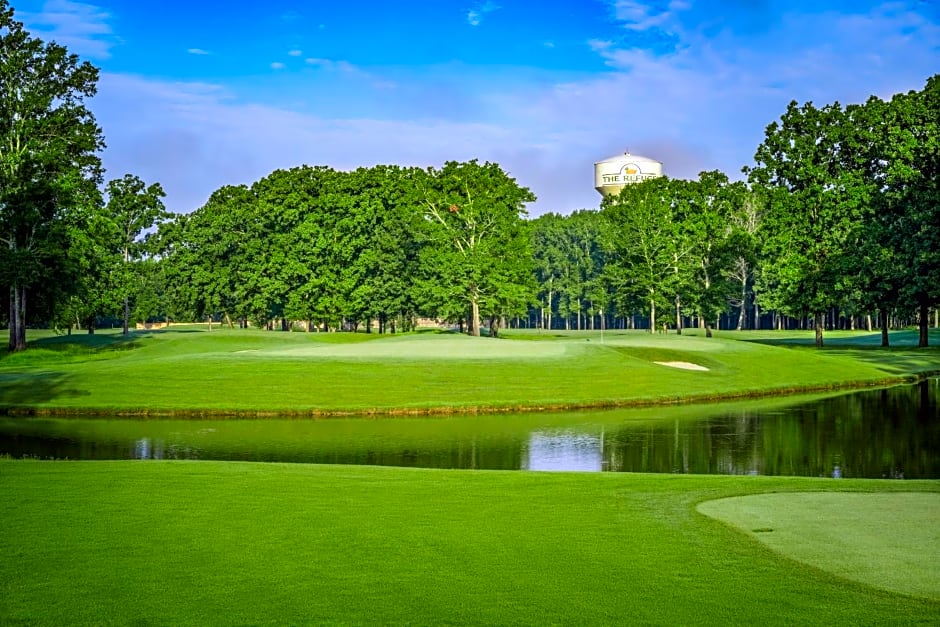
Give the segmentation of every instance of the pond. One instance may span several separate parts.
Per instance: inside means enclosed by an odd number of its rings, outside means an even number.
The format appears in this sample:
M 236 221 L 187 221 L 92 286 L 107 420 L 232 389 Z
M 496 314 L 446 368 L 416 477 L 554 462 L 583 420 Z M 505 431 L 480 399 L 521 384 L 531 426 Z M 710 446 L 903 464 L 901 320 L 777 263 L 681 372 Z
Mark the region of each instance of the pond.
M 940 479 L 940 378 L 917 384 L 819 397 L 795 397 L 737 403 L 540 414 L 532 413 L 403 418 L 259 419 L 208 419 L 40 418 L 0 417 L 0 456 L 66 459 L 191 459 L 381 465 L 439 468 L 778 475 L 795 476 Z

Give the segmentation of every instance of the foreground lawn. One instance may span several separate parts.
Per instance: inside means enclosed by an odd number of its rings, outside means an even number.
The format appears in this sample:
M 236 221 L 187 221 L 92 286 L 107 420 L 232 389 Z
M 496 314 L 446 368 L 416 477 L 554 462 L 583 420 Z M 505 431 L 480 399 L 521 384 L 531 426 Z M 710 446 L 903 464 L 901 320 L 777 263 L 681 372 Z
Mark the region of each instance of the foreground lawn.
M 0 624 L 304 624 L 308 623 L 413 624 L 831 624 L 936 623 L 940 618 L 940 599 L 913 587 L 904 595 L 860 584 L 778 554 L 747 533 L 697 512 L 697 504 L 717 498 L 770 493 L 852 493 L 861 499 L 916 492 L 921 498 L 940 498 L 940 483 L 780 478 L 443 471 L 380 468 L 201 462 L 0 462 Z M 938 579 L 935 544 L 918 547 L 924 561 L 911 576 Z M 873 538 L 868 546 L 888 570 L 895 565 Z M 850 505 L 860 521 L 871 515 L 863 502 Z M 909 515 L 903 498 L 894 504 L 899 518 Z M 886 528 L 884 536 L 904 543 L 905 535 Z M 909 542 L 925 542 L 922 533 Z
M 88 336 L 38 337 L 24 354 L 0 354 L 0 408 L 68 412 L 116 411 L 141 414 L 204 413 L 352 413 L 609 406 L 741 397 L 773 393 L 824 390 L 842 386 L 887 383 L 909 375 L 940 371 L 940 349 L 903 347 L 886 350 L 871 347 L 871 334 L 843 334 L 831 340 L 833 346 L 822 351 L 807 347 L 812 338 L 805 334 L 728 334 L 708 340 L 689 331 L 683 335 L 652 335 L 637 332 L 515 333 L 504 339 L 474 338 L 453 334 L 427 333 L 386 336 L 347 333 L 313 334 L 193 327 L 131 334 L 127 339 L 111 331 Z M 698 366 L 698 372 L 666 366 L 656 362 L 681 362 Z M 892 340 L 903 345 L 911 334 L 898 333 Z

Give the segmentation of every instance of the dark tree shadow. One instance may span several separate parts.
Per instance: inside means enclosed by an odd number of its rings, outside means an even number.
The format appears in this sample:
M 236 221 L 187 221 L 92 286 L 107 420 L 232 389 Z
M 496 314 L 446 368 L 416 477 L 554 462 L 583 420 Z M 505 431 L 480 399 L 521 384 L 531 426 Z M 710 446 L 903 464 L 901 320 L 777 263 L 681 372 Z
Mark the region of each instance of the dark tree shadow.
M 70 376 L 60 373 L 38 373 L 36 374 L 0 374 L 0 412 L 22 406 L 32 406 L 62 398 L 74 398 L 88 395 L 87 391 L 76 389 L 70 385 Z

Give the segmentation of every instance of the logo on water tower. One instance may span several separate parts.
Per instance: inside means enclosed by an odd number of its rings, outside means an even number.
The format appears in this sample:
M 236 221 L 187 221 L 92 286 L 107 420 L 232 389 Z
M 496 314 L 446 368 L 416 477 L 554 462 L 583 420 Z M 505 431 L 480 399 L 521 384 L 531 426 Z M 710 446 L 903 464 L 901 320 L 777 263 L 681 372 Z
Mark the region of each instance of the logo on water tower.
M 624 182 L 630 182 L 642 180 L 644 178 L 642 171 L 636 163 L 629 162 L 623 166 L 620 172 L 620 180 Z

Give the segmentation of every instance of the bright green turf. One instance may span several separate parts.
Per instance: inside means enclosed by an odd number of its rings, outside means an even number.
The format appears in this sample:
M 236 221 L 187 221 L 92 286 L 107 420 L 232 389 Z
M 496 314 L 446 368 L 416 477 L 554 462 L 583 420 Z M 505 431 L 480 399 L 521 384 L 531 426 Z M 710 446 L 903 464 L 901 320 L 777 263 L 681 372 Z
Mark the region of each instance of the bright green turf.
M 891 593 L 846 580 L 777 555 L 749 536 L 695 511 L 704 500 L 766 492 L 940 492 L 939 483 L 789 478 L 413 470 L 388 468 L 197 462 L 0 462 L 0 624 L 296 624 L 319 623 L 390 624 L 869 624 L 936 623 L 940 618 L 940 603 Z M 899 516 L 906 517 L 908 503 L 898 502 Z
M 762 494 L 709 501 L 699 505 L 699 511 L 737 527 L 783 555 L 843 577 L 898 593 L 915 595 L 940 601 L 940 493 L 886 493 L 867 494 L 832 492 Z
M 24 353 L 0 355 L 0 406 L 81 411 L 200 412 L 276 412 L 425 410 L 431 408 L 586 406 L 701 399 L 740 395 L 830 388 L 849 382 L 875 382 L 913 373 L 940 371 L 940 348 L 885 350 L 867 347 L 870 335 L 856 334 L 821 352 L 803 345 L 772 346 L 768 341 L 803 339 L 807 334 L 727 334 L 709 340 L 689 332 L 681 336 L 623 332 L 591 333 L 513 333 L 506 339 L 474 338 L 459 335 L 432 333 L 397 335 L 289 333 L 195 327 L 132 334 L 128 339 L 109 331 L 92 336 L 41 337 Z M 656 365 L 656 361 L 687 361 L 709 368 L 709 372 L 692 372 Z

